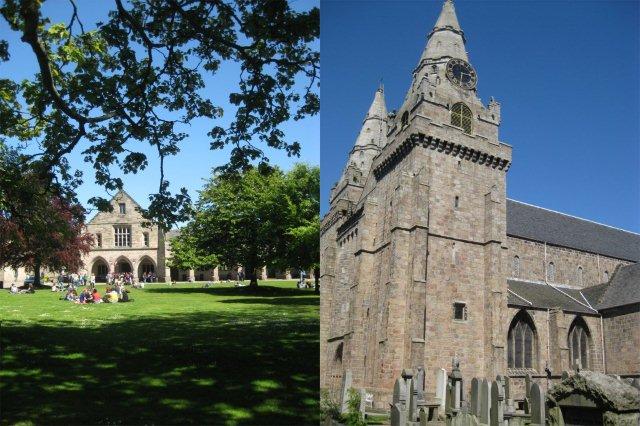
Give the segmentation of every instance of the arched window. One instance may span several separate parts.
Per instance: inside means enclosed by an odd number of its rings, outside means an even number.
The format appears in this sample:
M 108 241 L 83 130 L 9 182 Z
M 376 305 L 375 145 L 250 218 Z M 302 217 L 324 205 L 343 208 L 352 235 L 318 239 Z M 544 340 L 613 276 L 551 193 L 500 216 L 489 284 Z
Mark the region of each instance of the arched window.
M 604 281 L 607 282 L 609 281 L 609 275 L 608 271 L 605 270 L 603 276 Z
M 549 262 L 547 270 L 547 281 L 552 282 L 556 281 L 555 280 L 555 265 L 553 262 Z
M 570 364 L 572 367 L 579 362 L 582 369 L 589 369 L 589 357 L 590 335 L 587 325 L 581 317 L 577 317 L 570 328 L 568 336 L 568 344 L 570 356 Z
M 408 111 L 406 111 L 402 114 L 401 121 L 401 127 L 408 125 L 409 118 L 409 114 Z
M 513 276 L 515 277 L 519 277 L 520 271 L 520 260 L 519 256 L 515 255 L 513 259 Z
M 577 269 L 576 276 L 577 283 L 578 285 L 582 285 L 583 283 L 583 269 L 580 265 Z
M 535 328 L 530 317 L 525 311 L 520 311 L 513 320 L 508 333 L 508 368 L 535 368 L 536 338 Z
M 463 129 L 465 133 L 471 134 L 472 126 L 472 115 L 471 111 L 465 104 L 461 103 L 457 103 L 452 106 L 451 111 L 451 124 L 455 126 L 459 127 Z

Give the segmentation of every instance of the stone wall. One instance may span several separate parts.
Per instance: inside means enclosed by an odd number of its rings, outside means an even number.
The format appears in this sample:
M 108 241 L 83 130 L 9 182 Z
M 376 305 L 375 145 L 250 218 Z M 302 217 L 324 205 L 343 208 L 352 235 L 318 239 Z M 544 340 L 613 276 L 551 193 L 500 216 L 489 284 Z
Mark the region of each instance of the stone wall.
M 552 282 L 556 284 L 561 284 L 581 288 L 592 286 L 608 281 L 607 276 L 611 277 L 617 265 L 626 265 L 630 262 L 568 248 L 560 247 L 511 236 L 508 236 L 508 277 L 536 281 L 545 281 L 549 262 L 553 262 L 555 269 L 555 278 Z M 519 257 L 519 272 L 514 266 L 514 256 Z M 580 281 L 578 270 L 581 266 L 582 270 L 582 281 Z
M 640 305 L 636 304 L 608 310 L 603 313 L 603 322 L 605 333 L 604 338 L 605 342 L 606 372 L 609 374 L 628 375 L 640 376 L 640 358 L 639 354 L 640 342 Z

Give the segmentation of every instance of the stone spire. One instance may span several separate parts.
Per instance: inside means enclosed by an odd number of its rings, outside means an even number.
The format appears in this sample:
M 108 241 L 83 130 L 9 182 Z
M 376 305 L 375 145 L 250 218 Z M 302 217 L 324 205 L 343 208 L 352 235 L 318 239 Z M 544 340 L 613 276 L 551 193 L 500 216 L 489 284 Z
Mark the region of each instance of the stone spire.
M 459 24 L 452 0 L 446 0 L 443 5 L 440 15 L 433 29 L 429 35 L 427 45 L 421 57 L 421 61 L 428 59 L 436 59 L 444 57 L 458 58 L 468 61 L 467 54 L 465 50 L 465 41 L 464 34 Z
M 356 147 L 362 147 L 373 144 L 378 147 L 382 147 L 386 144 L 387 124 L 387 110 L 384 95 L 384 89 L 380 85 L 375 94 L 374 99 L 365 117 L 362 128 L 355 143 Z

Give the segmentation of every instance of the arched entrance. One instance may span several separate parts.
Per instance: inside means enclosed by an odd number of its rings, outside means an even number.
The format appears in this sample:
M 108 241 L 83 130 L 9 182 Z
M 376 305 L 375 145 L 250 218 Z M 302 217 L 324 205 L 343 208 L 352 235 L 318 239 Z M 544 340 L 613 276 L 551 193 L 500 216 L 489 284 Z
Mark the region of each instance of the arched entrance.
M 144 273 L 149 274 L 154 274 L 155 272 L 155 264 L 151 258 L 147 256 L 145 256 L 140 260 L 138 268 L 138 276 L 139 280 L 143 280 Z
M 106 278 L 109 271 L 109 267 L 107 262 L 103 258 L 99 257 L 94 260 L 91 270 L 91 274 L 95 276 L 96 282 L 106 282 Z
M 126 258 L 125 257 L 121 257 L 116 260 L 115 267 L 115 273 L 131 273 L 133 270 L 131 262 Z

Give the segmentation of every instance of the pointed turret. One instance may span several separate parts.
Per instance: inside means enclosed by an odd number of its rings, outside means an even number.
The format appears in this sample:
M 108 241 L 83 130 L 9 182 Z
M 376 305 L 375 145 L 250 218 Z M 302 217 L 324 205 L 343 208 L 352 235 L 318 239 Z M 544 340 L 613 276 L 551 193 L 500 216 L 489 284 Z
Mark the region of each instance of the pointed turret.
M 378 147 L 382 147 L 386 144 L 387 124 L 387 110 L 384 95 L 384 90 L 382 85 L 376 92 L 372 103 L 364 120 L 363 125 L 355 144 L 358 147 L 364 147 L 368 145 L 373 144 Z
M 421 60 L 430 59 L 436 59 L 446 57 L 456 58 L 468 60 L 467 54 L 465 50 L 465 41 L 464 34 L 459 24 L 452 0 L 446 0 L 443 5 L 440 15 L 433 29 L 429 35 L 427 45 L 422 55 Z

